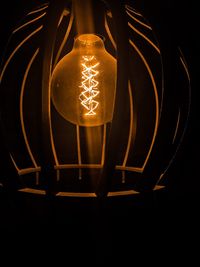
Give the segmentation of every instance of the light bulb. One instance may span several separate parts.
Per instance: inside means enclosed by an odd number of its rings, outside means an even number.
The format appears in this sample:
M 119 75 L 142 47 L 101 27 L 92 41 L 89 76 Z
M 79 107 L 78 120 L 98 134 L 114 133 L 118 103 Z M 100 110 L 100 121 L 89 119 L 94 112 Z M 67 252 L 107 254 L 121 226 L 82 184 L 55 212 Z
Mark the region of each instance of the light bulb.
M 116 78 L 116 59 L 108 53 L 105 49 L 103 40 L 99 36 L 92 34 L 82 34 L 75 38 L 75 39 L 72 51 L 62 58 L 58 63 L 53 71 L 51 81 L 51 95 L 52 101 L 58 113 L 71 123 L 82 126 L 96 126 L 104 124 L 112 120 L 115 96 Z

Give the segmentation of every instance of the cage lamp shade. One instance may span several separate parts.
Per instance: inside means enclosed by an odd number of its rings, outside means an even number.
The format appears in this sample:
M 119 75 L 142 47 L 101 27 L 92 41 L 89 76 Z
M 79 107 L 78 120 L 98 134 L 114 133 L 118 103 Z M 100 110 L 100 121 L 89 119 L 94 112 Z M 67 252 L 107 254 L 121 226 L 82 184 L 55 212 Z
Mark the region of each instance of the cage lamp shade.
M 165 31 L 161 32 L 164 37 L 157 35 L 153 25 L 128 1 L 96 0 L 92 1 L 62 0 L 51 0 L 51 1 L 30 11 L 13 31 L 8 43 L 0 73 L 1 102 L 0 106 L 2 127 L 10 166 L 5 171 L 8 178 L 12 176 L 10 172 L 14 172 L 16 191 L 42 194 L 50 193 L 56 196 L 91 197 L 103 196 L 107 197 L 136 195 L 146 190 L 156 190 L 164 187 L 168 184 L 167 174 L 181 144 L 186 130 L 189 116 L 191 94 L 189 73 L 186 60 L 181 50 L 169 39 L 170 45 L 160 47 L 160 41 L 165 42 Z M 171 47 L 172 51 L 161 49 L 164 47 Z M 95 26 L 91 30 L 91 20 Z

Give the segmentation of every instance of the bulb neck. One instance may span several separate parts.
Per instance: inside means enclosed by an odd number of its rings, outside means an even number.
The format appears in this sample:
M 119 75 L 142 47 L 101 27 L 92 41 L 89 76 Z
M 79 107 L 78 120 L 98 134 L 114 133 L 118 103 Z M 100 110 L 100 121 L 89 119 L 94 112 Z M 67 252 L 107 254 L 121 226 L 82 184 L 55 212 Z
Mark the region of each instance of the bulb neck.
M 87 52 L 89 52 L 98 49 L 105 49 L 103 40 L 97 35 L 93 34 L 82 34 L 75 37 L 74 45 L 74 49 L 77 50 L 83 50 Z

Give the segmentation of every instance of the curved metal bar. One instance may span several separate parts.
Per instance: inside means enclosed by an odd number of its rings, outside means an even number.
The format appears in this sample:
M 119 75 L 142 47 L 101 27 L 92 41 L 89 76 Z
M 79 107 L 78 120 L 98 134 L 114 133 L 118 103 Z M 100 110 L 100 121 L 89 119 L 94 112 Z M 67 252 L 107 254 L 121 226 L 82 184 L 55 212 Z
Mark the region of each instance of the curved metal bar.
M 165 168 L 165 169 L 161 174 L 158 180 L 155 185 L 156 186 L 159 184 L 164 177 L 166 172 L 167 172 L 175 158 L 185 135 L 189 120 L 191 109 L 191 83 L 189 71 L 183 54 L 180 48 L 179 47 L 180 54 L 181 54 L 179 58 L 186 76 L 187 77 L 188 85 L 188 109 L 186 118 L 184 127 L 180 138 L 175 151 L 171 159 L 168 164 Z M 180 110 L 179 111 L 180 113 Z
M 142 168 L 144 169 L 147 163 L 151 153 L 152 149 L 154 145 L 158 129 L 159 115 L 159 102 L 157 88 L 156 84 L 152 71 L 143 55 L 135 44 L 130 39 L 129 41 L 130 45 L 134 48 L 140 57 L 144 64 L 147 70 L 151 80 L 153 86 L 155 99 L 156 111 L 155 123 L 153 135 L 152 141 L 147 155 L 144 163 Z
M 48 8 L 48 4 L 44 4 L 46 5 L 42 6 L 39 8 L 28 13 L 27 15 L 29 15 L 37 13 L 44 10 Z
M 42 174 L 44 177 L 48 177 L 48 189 L 50 193 L 55 191 L 55 186 L 56 180 L 54 168 L 55 162 L 58 166 L 58 163 L 55 156 L 56 155 L 53 140 L 51 123 L 50 102 L 50 81 L 52 69 L 52 65 L 53 51 L 55 43 L 57 31 L 57 27 L 59 23 L 61 17 L 68 1 L 64 0 L 59 1 L 54 0 L 50 2 L 49 7 L 47 11 L 47 18 L 46 23 L 44 26 L 44 36 L 45 40 L 43 48 L 43 58 L 42 81 L 42 119 L 41 123 L 42 137 L 43 155 L 41 167 L 42 167 Z
M 143 37 L 160 55 L 160 50 L 149 38 L 138 30 L 129 22 L 128 23 L 129 27 L 135 32 L 139 35 Z
M 71 13 L 69 23 L 67 29 L 63 40 L 57 54 L 55 59 L 54 66 L 55 67 L 58 62 L 60 56 L 64 46 L 66 43 L 70 33 L 72 27 L 74 16 L 72 11 Z M 66 16 L 67 16 L 70 14 L 68 13 Z M 63 15 L 62 16 L 63 18 Z
M 115 24 L 116 34 L 117 56 L 117 84 L 116 89 L 115 104 L 112 123 L 109 135 L 109 139 L 107 145 L 105 153 L 105 160 L 101 175 L 96 189 L 96 193 L 100 199 L 101 198 L 106 196 L 110 190 L 112 178 L 114 177 L 115 166 L 116 164 L 118 152 L 120 149 L 121 144 L 119 140 L 123 132 L 124 116 L 129 113 L 129 107 L 128 103 L 129 99 L 128 84 L 128 73 L 124 67 L 127 66 L 128 60 L 128 37 L 125 29 L 129 28 L 127 26 L 125 8 L 121 1 L 107 0 L 106 3 L 110 8 L 110 10 L 113 16 L 113 20 Z
M 38 20 L 42 18 L 46 15 L 46 12 L 44 12 L 44 13 L 37 17 L 25 23 L 13 30 L 12 34 L 16 33 L 17 32 L 22 29 L 28 25 L 29 25 Z
M 138 23 L 144 27 L 150 30 L 152 30 L 152 28 L 148 25 L 147 24 L 142 22 L 136 18 L 127 11 L 126 10 L 127 15 L 137 22 Z
M 27 67 L 24 75 L 22 84 L 21 88 L 20 99 L 20 119 L 22 132 L 24 140 L 27 150 L 27 151 L 34 166 L 36 168 L 38 167 L 37 163 L 33 154 L 31 150 L 30 144 L 28 140 L 28 137 L 26 132 L 24 120 L 23 103 L 24 94 L 26 82 L 28 75 L 34 61 L 38 54 L 39 50 L 39 47 L 34 53 Z
M 7 67 L 17 51 L 21 48 L 24 43 L 29 40 L 29 39 L 43 28 L 43 25 L 42 25 L 39 27 L 30 34 L 18 44 L 18 45 L 12 52 L 6 61 L 2 70 L 0 74 L 0 84 L 2 80 Z

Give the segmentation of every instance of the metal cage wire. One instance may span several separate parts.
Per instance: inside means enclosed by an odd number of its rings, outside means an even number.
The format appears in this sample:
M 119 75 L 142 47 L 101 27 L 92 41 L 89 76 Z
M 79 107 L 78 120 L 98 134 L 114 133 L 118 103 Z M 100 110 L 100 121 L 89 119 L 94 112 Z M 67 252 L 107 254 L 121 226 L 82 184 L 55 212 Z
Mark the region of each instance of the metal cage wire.
M 101 131 L 101 137 L 98 162 L 88 163 L 84 158 L 84 143 L 85 129 L 77 125 L 73 126 L 63 121 L 52 107 L 50 92 L 50 80 L 52 71 L 61 58 L 71 49 L 73 38 L 76 33 L 75 22 L 76 18 L 70 1 L 52 1 L 29 12 L 22 23 L 13 31 L 1 72 L 0 79 L 4 102 L 1 105 L 2 121 L 4 125 L 10 158 L 15 169 L 20 178 L 17 190 L 41 194 L 51 193 L 60 196 L 89 197 L 104 196 L 133 195 L 146 190 L 155 190 L 161 188 L 165 185 L 165 175 L 176 154 L 185 133 L 190 109 L 190 79 L 186 61 L 180 49 L 175 50 L 171 64 L 172 70 L 167 69 L 166 52 L 161 50 L 151 26 L 143 16 L 131 6 L 119 1 L 95 1 L 99 13 L 94 15 L 99 17 L 97 24 L 98 32 L 105 36 L 107 50 L 117 59 L 117 80 L 115 106 L 112 122 L 101 126 L 97 129 L 93 128 L 88 130 L 94 135 L 96 130 Z M 12 80 L 8 77 L 19 64 L 21 66 Z M 174 99 L 169 111 L 168 95 L 172 95 Z M 10 106 L 6 105 L 10 100 L 10 95 L 15 96 Z M 19 134 L 19 144 L 16 143 L 16 129 Z M 65 148 L 69 156 L 64 156 Z M 20 59 L 25 56 L 24 64 Z M 11 126 L 14 120 L 16 126 Z

